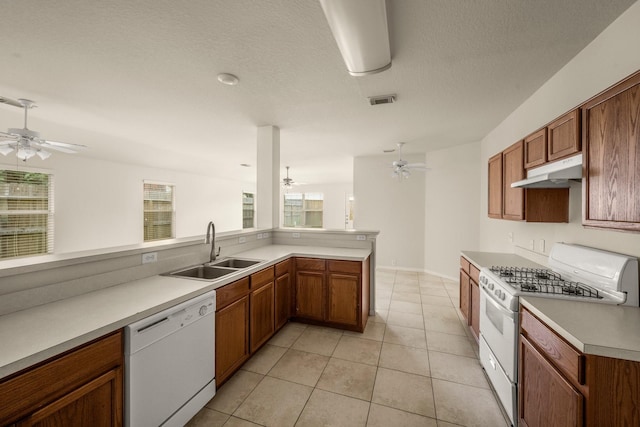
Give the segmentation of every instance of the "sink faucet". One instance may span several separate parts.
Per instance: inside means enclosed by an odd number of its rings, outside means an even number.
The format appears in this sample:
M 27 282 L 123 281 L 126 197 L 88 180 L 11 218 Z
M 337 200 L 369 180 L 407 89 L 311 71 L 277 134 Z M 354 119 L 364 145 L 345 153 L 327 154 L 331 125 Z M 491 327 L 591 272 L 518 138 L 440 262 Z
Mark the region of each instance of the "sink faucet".
M 205 244 L 211 244 L 210 257 L 210 262 L 215 261 L 217 257 L 220 253 L 220 248 L 219 246 L 216 254 L 215 247 L 215 224 L 211 220 L 207 227 L 206 237 L 205 240 Z

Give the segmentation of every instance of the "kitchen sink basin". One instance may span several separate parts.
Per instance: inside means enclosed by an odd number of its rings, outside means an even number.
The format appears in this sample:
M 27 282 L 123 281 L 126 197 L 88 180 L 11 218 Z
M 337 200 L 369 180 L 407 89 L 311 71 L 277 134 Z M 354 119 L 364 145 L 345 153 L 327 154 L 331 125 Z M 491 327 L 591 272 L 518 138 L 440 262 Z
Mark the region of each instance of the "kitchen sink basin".
M 216 266 L 200 265 L 199 266 L 191 267 L 166 274 L 169 276 L 174 276 L 191 278 L 209 280 L 216 279 L 235 272 L 238 269 L 225 268 Z
M 225 267 L 238 269 L 242 269 L 247 268 L 254 265 L 263 262 L 259 260 L 253 260 L 237 258 L 227 258 L 222 260 L 213 262 L 214 263 L 208 264 L 213 267 Z

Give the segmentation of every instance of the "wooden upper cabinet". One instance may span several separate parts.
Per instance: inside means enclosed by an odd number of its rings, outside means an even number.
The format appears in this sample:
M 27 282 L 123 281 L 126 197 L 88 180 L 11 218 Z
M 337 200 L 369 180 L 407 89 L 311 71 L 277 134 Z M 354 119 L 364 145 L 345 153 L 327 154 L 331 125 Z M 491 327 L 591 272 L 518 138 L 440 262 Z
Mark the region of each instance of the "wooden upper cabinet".
M 543 128 L 526 137 L 524 140 L 524 167 L 527 169 L 534 167 L 543 165 L 547 160 L 547 129 Z
M 640 71 L 627 79 L 585 103 L 583 107 L 582 128 L 584 164 L 583 181 L 583 225 L 632 231 L 640 231 Z
M 581 151 L 580 128 L 580 118 L 579 109 L 575 109 L 559 118 L 547 126 L 548 133 L 547 150 L 547 155 L 548 161 L 554 161 L 577 153 Z
M 498 153 L 489 159 L 488 166 L 488 217 L 493 218 L 502 218 L 502 192 L 503 188 L 502 179 L 503 179 L 502 172 L 502 153 Z
M 524 165 L 524 146 L 523 141 L 519 141 L 502 152 L 503 186 L 503 205 L 502 218 L 513 220 L 524 220 L 524 190 L 521 188 L 511 188 L 511 183 L 522 180 L 525 176 Z

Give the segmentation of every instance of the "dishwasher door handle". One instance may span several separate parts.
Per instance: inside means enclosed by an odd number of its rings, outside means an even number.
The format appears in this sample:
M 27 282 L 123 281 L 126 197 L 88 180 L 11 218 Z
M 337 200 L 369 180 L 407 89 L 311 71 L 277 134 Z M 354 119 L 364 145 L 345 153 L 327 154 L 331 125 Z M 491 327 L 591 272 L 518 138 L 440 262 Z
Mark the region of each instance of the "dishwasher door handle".
M 154 327 L 164 323 L 168 321 L 169 320 L 168 316 L 158 320 L 142 327 L 136 330 L 137 333 L 142 333 Z

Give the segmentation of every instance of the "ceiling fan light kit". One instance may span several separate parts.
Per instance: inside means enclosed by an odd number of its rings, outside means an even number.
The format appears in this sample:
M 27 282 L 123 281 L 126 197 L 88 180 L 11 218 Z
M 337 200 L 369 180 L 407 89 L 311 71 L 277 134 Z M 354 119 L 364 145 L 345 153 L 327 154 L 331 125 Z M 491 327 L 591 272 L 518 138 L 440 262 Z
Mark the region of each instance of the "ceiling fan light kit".
M 319 0 L 339 49 L 349 72 L 353 76 L 364 76 L 381 72 L 391 68 L 391 60 L 389 36 L 385 0 Z
M 35 102 L 27 99 L 23 99 L 13 100 L 0 95 L 0 103 L 2 103 L 24 109 L 24 128 L 9 128 L 7 132 L 0 132 L 0 154 L 7 155 L 15 150 L 17 158 L 26 162 L 29 159 L 36 155 L 43 160 L 51 156 L 50 152 L 43 148 L 51 149 L 67 153 L 74 153 L 87 147 L 86 146 L 46 140 L 40 137 L 40 133 L 27 128 L 28 110 L 35 107 Z
M 406 144 L 403 142 L 399 142 L 401 143 L 397 143 L 398 159 L 392 162 L 393 171 L 391 175 L 392 178 L 396 178 L 401 181 L 407 179 L 411 176 L 411 170 L 417 170 L 424 171 L 428 169 L 424 163 L 410 163 L 402 158 L 402 147 Z M 384 152 L 392 152 L 397 150 L 384 150 Z

